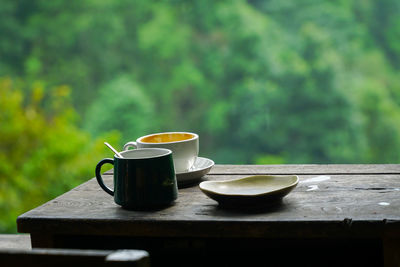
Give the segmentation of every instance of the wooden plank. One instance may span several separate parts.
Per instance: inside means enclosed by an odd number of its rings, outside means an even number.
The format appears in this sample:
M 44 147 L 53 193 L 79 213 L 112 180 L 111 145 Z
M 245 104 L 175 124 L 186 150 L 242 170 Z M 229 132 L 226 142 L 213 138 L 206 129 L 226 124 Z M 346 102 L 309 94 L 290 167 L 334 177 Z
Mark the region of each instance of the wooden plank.
M 265 260 L 266 255 L 271 266 L 292 266 L 296 265 L 319 266 L 329 258 L 330 266 L 382 266 L 382 248 L 380 240 L 363 238 L 359 239 L 345 239 L 333 238 L 327 240 L 321 239 L 298 239 L 226 238 L 214 237 L 214 238 L 162 237 L 93 236 L 56 236 L 57 244 L 65 248 L 98 249 L 142 249 L 148 251 L 151 256 L 151 266 L 228 266 L 247 266 L 258 265 Z M 282 257 L 287 257 L 287 251 L 291 251 L 291 258 L 283 264 Z M 334 259 L 331 258 L 334 253 Z M 196 259 L 194 264 L 193 259 Z
M 287 164 L 283 165 L 214 165 L 209 174 L 285 174 L 295 174 L 299 175 L 306 174 L 317 174 L 321 175 L 326 174 L 400 174 L 400 164 L 307 164 L 303 165 L 291 164 Z
M 31 244 L 32 248 L 49 248 L 56 247 L 54 237 L 54 235 L 49 232 L 43 231 L 45 232 L 31 232 L 30 236 L 31 238 Z
M 0 249 L 0 262 L 6 266 L 12 267 L 27 266 L 78 266 L 141 266 L 145 267 L 149 266 L 149 255 L 147 251 L 139 250 L 121 250 L 117 251 L 103 250 L 89 250 L 67 249 L 53 249 L 11 250 Z
M 400 239 L 388 238 L 384 238 L 383 241 L 383 247 L 384 265 L 385 267 L 400 266 Z
M 31 249 L 31 244 L 30 235 L 26 234 L 0 234 L 0 249 Z
M 330 174 L 400 174 L 400 164 L 304 164 L 264 165 L 227 165 L 215 164 L 210 171 L 210 174 L 214 175 L 227 174 L 245 174 L 249 175 L 264 174 L 269 174 L 274 175 L 281 174 L 295 174 L 299 175 L 306 174 L 313 174 L 317 175 Z M 105 174 L 113 174 L 113 169 L 111 169 Z
M 372 175 L 330 175 L 328 179 L 318 182 L 315 175 L 300 175 L 300 184 L 294 191 L 284 198 L 280 205 L 268 208 L 237 210 L 222 209 L 215 201 L 205 196 L 197 186 L 180 189 L 177 201 L 170 207 L 161 210 L 145 211 L 132 211 L 124 210 L 114 203 L 113 198 L 101 190 L 94 178 L 69 192 L 39 207 L 20 216 L 17 222 L 19 232 L 48 232 L 52 233 L 97 235 L 102 234 L 122 236 L 219 237 L 289 238 L 314 237 L 379 237 L 392 234 L 400 238 L 400 200 L 398 196 L 400 188 L 400 175 Z M 205 180 L 222 180 L 243 177 L 243 175 L 206 175 Z M 105 175 L 106 183 L 112 183 L 112 175 Z
M 287 164 L 277 165 L 273 164 L 267 165 L 226 165 L 216 164 L 211 168 L 210 174 L 247 174 L 251 175 L 260 174 L 295 174 L 299 175 L 304 174 L 381 174 L 400 174 L 400 164 Z M 106 172 L 106 174 L 113 174 L 114 170 L 112 169 Z

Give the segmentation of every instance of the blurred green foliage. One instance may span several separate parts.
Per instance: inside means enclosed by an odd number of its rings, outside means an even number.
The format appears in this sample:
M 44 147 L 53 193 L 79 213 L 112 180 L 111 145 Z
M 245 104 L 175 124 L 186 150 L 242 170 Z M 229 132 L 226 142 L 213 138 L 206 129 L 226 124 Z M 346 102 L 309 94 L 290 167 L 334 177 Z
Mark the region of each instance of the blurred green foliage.
M 0 82 L 0 134 L 1 138 L 0 147 L 0 232 L 16 231 L 15 219 L 19 214 L 61 194 L 93 176 L 94 163 L 100 160 L 108 152 L 103 143 L 104 137 L 114 143 L 118 142 L 119 134 L 117 133 L 103 135 L 103 138 L 95 139 L 83 132 L 76 126 L 77 114 L 69 103 L 68 99 L 70 91 L 67 86 L 59 86 L 51 89 L 38 82 L 29 87 L 19 81 L 2 78 Z
M 398 163 L 400 158 L 400 60 L 400 2 L 396 0 L 372 1 L 347 0 L 323 1 L 309 0 L 293 1 L 262 0 L 196 1 L 131 1 L 3 0 L 0 9 L 0 75 L 1 82 L 0 166 L 0 231 L 12 231 L 18 213 L 55 196 L 92 176 L 96 161 L 108 155 L 101 142 L 106 138 L 117 147 L 148 133 L 163 131 L 192 131 L 200 134 L 200 155 L 214 159 L 215 163 L 261 164 L 294 163 Z M 12 157 L 10 153 L 22 153 Z

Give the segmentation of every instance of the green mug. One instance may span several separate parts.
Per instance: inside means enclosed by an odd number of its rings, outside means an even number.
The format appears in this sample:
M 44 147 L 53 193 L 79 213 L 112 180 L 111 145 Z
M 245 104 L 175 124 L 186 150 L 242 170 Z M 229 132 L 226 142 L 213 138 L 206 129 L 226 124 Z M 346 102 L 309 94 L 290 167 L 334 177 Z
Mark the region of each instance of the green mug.
M 144 148 L 142 149 L 129 150 L 120 153 L 123 158 L 114 155 L 114 159 L 106 158 L 100 161 L 97 165 L 95 171 L 97 180 L 101 188 L 109 194 L 113 196 L 116 203 L 127 209 L 136 209 L 140 210 L 150 208 L 155 208 L 170 205 L 177 197 L 177 182 L 173 162 L 172 151 L 168 149 L 158 148 Z M 101 173 L 101 166 L 107 163 L 114 165 L 114 191 L 105 185 Z

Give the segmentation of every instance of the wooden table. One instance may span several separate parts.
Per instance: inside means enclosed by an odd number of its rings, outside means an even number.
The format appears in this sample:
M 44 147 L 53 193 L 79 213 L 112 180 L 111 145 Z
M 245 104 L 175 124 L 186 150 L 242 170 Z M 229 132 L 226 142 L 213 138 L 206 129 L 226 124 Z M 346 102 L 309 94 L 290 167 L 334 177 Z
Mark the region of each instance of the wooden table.
M 357 265 L 372 266 L 400 266 L 400 164 L 381 165 L 216 165 L 202 180 L 224 180 L 259 174 L 271 174 L 275 175 L 296 174 L 300 177 L 299 185 L 277 205 L 272 207 L 240 210 L 222 208 L 213 200 L 204 195 L 199 189 L 197 184 L 179 189 L 178 198 L 174 205 L 164 209 L 149 211 L 132 211 L 124 210 L 114 203 L 112 198 L 101 189 L 94 178 L 66 193 L 18 217 L 17 222 L 19 232 L 31 234 L 32 247 L 42 247 L 108 249 L 132 248 L 149 250 L 153 266 L 164 265 L 169 262 L 184 266 L 199 266 L 219 264 L 224 266 L 239 265 L 249 266 L 257 260 L 282 265 L 302 262 L 309 266 L 353 266 Z M 108 184 L 112 184 L 112 170 L 104 176 Z

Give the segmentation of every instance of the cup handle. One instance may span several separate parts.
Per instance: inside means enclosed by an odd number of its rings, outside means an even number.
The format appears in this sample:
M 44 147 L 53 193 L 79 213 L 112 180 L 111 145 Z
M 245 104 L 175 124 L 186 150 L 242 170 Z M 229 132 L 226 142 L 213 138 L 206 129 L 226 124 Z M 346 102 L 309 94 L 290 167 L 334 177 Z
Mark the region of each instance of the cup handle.
M 114 165 L 114 160 L 110 158 L 106 158 L 102 160 L 96 165 L 96 167 L 95 172 L 97 181 L 102 189 L 106 192 L 112 196 L 114 196 L 114 191 L 105 185 L 103 179 L 101 175 L 101 166 L 107 163 Z
M 135 148 L 137 148 L 137 143 L 135 142 L 129 142 L 125 144 L 123 148 L 124 151 L 127 150 L 132 147 Z

